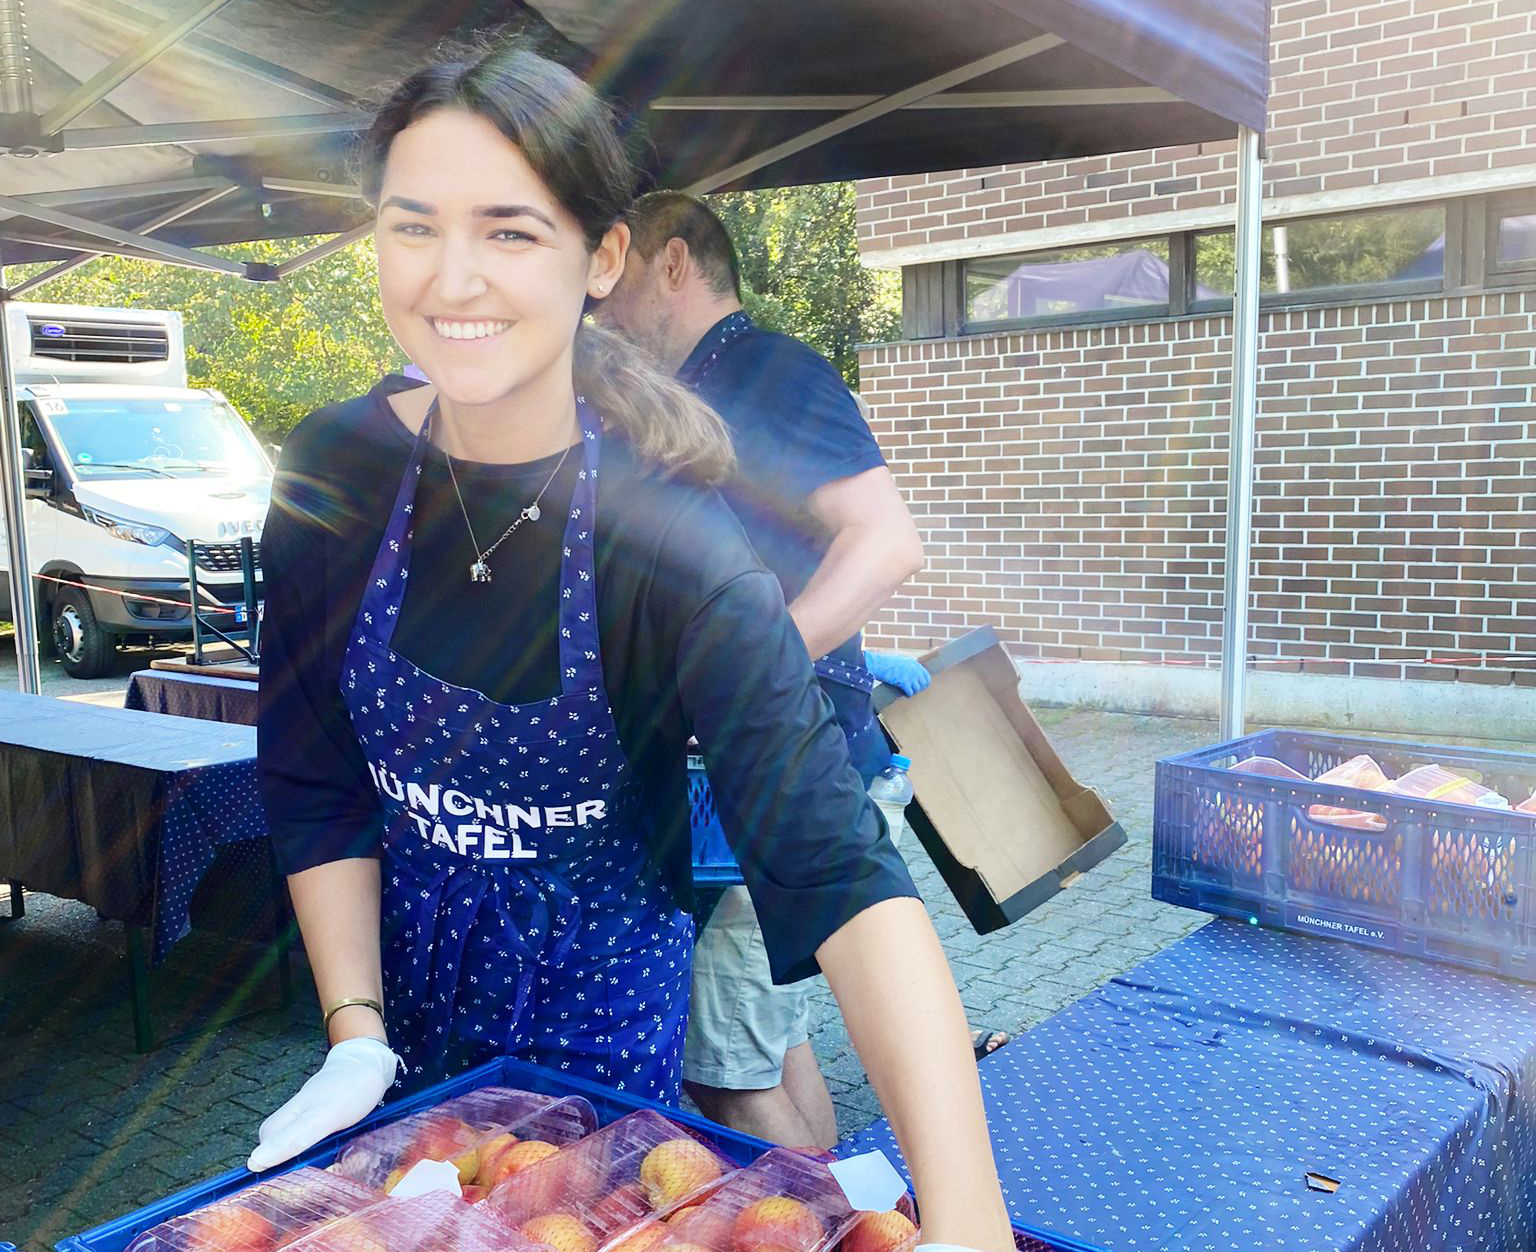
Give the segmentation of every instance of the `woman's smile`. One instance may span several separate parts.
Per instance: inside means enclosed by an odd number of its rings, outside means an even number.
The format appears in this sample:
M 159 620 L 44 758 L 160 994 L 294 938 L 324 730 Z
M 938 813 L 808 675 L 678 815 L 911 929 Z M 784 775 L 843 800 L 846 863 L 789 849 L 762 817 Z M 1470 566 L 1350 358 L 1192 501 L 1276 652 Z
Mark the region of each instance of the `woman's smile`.
M 495 338 L 512 327 L 513 323 L 507 320 L 480 320 L 444 318 L 428 316 L 426 320 L 440 338 L 461 341 L 484 340 Z

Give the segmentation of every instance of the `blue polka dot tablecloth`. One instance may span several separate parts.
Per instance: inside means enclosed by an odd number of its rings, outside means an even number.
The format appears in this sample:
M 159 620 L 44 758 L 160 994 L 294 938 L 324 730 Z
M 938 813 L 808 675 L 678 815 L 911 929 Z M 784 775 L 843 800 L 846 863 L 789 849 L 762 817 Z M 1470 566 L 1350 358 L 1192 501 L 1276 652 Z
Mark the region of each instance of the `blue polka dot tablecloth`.
M 131 674 L 123 707 L 179 716 L 251 726 L 257 722 L 258 686 L 254 681 L 200 674 L 184 674 L 166 670 L 146 670 Z
M 1017 1227 L 1035 1239 L 1027 1246 L 1085 1252 L 1514 1252 L 1536 1247 L 1536 986 L 1332 941 L 1218 920 L 1032 1029 L 981 1064 L 999 1174 Z M 843 1153 L 881 1148 L 898 1159 L 888 1124 L 879 1121 L 841 1146 Z
M 47 697 L 0 691 L 0 875 L 47 894 L 89 903 L 104 917 L 152 929 L 151 960 L 157 964 L 190 929 L 190 906 L 202 877 L 224 845 L 246 844 L 233 859 L 271 868 L 265 823 L 255 785 L 255 728 L 80 703 Z

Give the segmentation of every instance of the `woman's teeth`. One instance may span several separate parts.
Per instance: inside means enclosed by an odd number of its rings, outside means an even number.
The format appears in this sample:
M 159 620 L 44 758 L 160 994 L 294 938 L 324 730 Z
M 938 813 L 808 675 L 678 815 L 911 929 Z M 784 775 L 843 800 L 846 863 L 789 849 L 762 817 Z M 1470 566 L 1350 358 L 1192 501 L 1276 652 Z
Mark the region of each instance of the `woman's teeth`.
M 488 337 L 505 331 L 512 324 L 508 321 L 449 321 L 432 317 L 431 323 L 436 333 L 445 338 L 460 340 L 468 340 Z

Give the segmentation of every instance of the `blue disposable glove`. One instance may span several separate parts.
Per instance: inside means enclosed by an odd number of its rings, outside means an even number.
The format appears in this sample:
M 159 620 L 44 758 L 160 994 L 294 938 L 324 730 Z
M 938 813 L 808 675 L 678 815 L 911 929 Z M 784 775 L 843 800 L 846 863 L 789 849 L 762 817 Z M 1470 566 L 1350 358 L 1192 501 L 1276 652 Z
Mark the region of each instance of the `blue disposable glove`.
M 922 664 L 915 660 L 895 654 L 865 651 L 864 656 L 865 666 L 874 677 L 899 689 L 905 696 L 911 696 L 927 688 L 932 680 L 931 675 Z

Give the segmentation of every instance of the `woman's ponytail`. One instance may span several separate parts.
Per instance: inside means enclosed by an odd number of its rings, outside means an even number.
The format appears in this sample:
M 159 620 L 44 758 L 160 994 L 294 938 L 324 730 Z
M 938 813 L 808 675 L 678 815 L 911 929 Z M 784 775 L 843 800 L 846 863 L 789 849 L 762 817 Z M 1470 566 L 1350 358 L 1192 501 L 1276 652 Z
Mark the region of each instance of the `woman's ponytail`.
M 639 458 L 654 465 L 669 476 L 676 475 L 707 484 L 720 483 L 731 474 L 735 457 L 725 423 L 700 397 L 665 372 L 661 366 L 616 333 L 584 322 L 575 339 L 573 371 L 576 391 L 585 398 L 614 432 L 624 436 Z

